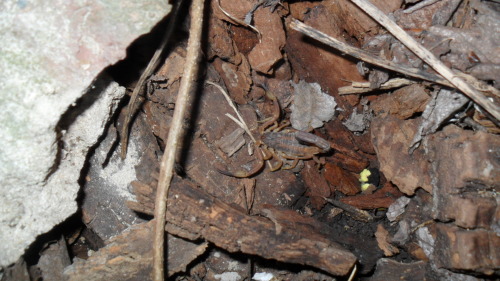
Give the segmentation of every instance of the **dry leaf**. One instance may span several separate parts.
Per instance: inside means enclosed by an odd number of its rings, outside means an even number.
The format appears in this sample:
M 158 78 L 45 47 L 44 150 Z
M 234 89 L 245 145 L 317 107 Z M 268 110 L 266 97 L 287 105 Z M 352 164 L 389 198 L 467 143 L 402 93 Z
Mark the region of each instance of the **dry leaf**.
M 425 109 L 422 116 L 423 120 L 410 146 L 410 153 L 412 153 L 419 145 L 424 136 L 429 135 L 437 131 L 441 127 L 443 123 L 464 106 L 470 100 L 465 96 L 457 92 L 443 89 L 441 89 L 436 96 L 436 97 L 430 100 Z
M 363 134 L 369 127 L 373 116 L 372 111 L 366 104 L 363 108 L 363 112 L 362 113 L 358 113 L 356 107 L 354 110 L 347 120 L 345 122 L 341 123 L 348 129 L 352 132 L 359 134 Z
M 255 197 L 255 187 L 256 179 L 246 178 L 242 180 L 243 188 L 245 196 L 246 206 L 247 213 L 250 213 L 251 209 L 252 209 Z
M 291 121 L 292 127 L 298 130 L 306 131 L 323 126 L 323 123 L 332 119 L 334 115 L 337 104 L 333 97 L 321 91 L 320 85 L 316 83 L 308 83 L 302 80 L 300 80 L 298 84 L 292 83 L 294 90 L 294 101 L 291 107 Z
M 404 213 L 406 205 L 410 202 L 410 198 L 408 197 L 403 196 L 399 198 L 394 202 L 394 203 L 390 205 L 386 214 L 387 218 L 392 222 L 396 220 L 400 215 Z
M 375 234 L 376 238 L 379 248 L 383 251 L 385 256 L 392 256 L 395 254 L 399 253 L 399 249 L 388 242 L 390 241 L 389 232 L 384 228 L 382 224 L 378 224 L 376 233 Z

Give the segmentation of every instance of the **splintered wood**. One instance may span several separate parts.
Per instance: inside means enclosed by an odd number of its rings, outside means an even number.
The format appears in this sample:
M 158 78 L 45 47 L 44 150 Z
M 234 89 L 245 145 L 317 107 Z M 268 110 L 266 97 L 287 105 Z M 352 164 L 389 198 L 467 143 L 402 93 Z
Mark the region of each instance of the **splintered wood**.
M 286 212 L 286 219 L 280 215 L 278 220 L 264 217 L 247 215 L 244 209 L 237 208 L 208 195 L 202 190 L 187 181 L 172 186 L 168 208 L 166 230 L 170 233 L 192 240 L 203 238 L 218 246 L 231 252 L 241 252 L 279 261 L 313 266 L 335 275 L 345 275 L 349 273 L 356 261 L 356 257 L 351 253 L 319 232 L 320 223 L 291 211 Z M 152 214 L 151 201 L 141 202 L 142 203 L 128 202 L 129 207 L 140 212 Z M 270 212 L 280 214 L 281 210 L 273 210 Z M 278 234 L 277 228 L 281 229 Z M 140 185 L 144 189 L 144 185 Z

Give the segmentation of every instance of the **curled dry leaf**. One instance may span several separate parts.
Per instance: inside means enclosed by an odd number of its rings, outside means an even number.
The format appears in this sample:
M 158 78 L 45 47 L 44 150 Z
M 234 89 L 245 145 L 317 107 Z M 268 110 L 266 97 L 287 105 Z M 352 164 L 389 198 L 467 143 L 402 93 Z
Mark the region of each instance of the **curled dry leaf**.
M 437 131 L 442 125 L 448 119 L 465 105 L 469 100 L 467 97 L 457 92 L 444 89 L 439 91 L 436 97 L 427 104 L 422 116 L 423 120 L 410 146 L 410 153 L 416 149 L 424 136 L 429 135 Z
M 362 113 L 358 113 L 356 107 L 354 110 L 347 120 L 343 123 L 344 126 L 351 131 L 358 134 L 362 134 L 369 128 L 372 117 L 373 117 L 372 110 L 367 107 L 369 106 L 364 106 L 363 111 Z
M 302 80 L 300 80 L 298 84 L 292 83 L 294 90 L 294 101 L 291 107 L 292 112 L 291 115 L 291 121 L 292 127 L 298 130 L 306 131 L 323 126 L 323 123 L 332 119 L 334 115 L 337 104 L 333 97 L 321 91 L 320 85 L 316 83 L 308 83 Z
M 382 224 L 378 224 L 376 233 L 375 234 L 376 238 L 379 248 L 383 251 L 385 256 L 392 256 L 395 254 L 399 253 L 399 249 L 390 243 L 390 236 L 388 231 L 384 228 Z
M 400 215 L 404 213 L 406 205 L 410 202 L 410 198 L 405 196 L 401 196 L 403 197 L 398 198 L 394 203 L 390 205 L 386 214 L 387 218 L 392 222 L 396 220 Z

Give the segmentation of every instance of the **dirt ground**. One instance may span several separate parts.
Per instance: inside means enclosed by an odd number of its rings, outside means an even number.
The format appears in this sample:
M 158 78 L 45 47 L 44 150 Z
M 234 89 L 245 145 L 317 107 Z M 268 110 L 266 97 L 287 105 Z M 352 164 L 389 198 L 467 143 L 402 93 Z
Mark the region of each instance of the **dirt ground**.
M 202 68 L 184 124 L 185 132 L 169 194 L 166 229 L 168 233 L 166 267 L 171 280 L 349 280 L 411 280 L 492 280 L 500 277 L 500 228 L 499 219 L 500 145 L 498 120 L 460 91 L 439 82 L 439 75 L 382 27 L 349 1 L 208 0 L 205 22 Z M 82 175 L 82 211 L 52 234 L 52 241 L 27 260 L 32 280 L 150 280 L 154 204 L 161 159 L 167 138 L 185 65 L 188 19 L 182 16 L 160 67 L 148 80 L 139 98 L 139 109 L 131 124 L 130 143 L 141 149 L 135 169 L 136 179 L 129 188 L 136 196 L 116 207 L 101 198 L 117 196 L 111 193 L 102 194 L 89 184 L 93 178 L 90 168 Z M 469 75 L 481 93 L 491 93 L 497 107 L 500 72 L 500 33 L 491 30 L 500 30 L 500 3 L 493 1 L 455 0 L 431 1 L 371 1 L 422 45 L 459 75 Z M 120 82 L 132 90 L 159 37 L 163 34 L 168 19 L 150 36 L 140 39 L 129 51 L 129 58 L 108 71 Z M 431 78 L 425 80 L 356 59 L 353 55 L 323 44 L 290 27 L 295 19 L 371 55 Z M 118 159 L 119 149 L 118 139 L 127 109 L 125 105 L 100 145 L 108 148 L 106 161 L 88 165 L 101 168 Z M 128 228 L 109 213 L 124 211 L 135 222 Z M 46 262 L 62 266 L 49 274 Z M 232 119 L 246 123 L 247 130 Z

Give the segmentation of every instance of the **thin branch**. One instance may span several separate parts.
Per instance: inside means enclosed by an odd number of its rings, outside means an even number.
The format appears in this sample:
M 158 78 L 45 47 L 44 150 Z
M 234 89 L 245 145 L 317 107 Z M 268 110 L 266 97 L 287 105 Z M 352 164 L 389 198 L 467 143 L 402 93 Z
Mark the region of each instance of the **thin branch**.
M 416 55 L 452 84 L 464 94 L 470 98 L 494 117 L 498 120 L 500 120 L 500 108 L 498 98 L 487 92 L 480 92 L 475 89 L 468 83 L 456 74 L 442 62 L 438 59 L 428 50 L 421 45 L 386 15 L 371 3 L 365 0 L 350 0 L 369 15 L 376 21 L 386 29 Z M 486 94 L 490 94 L 490 96 L 485 96 Z
M 354 278 L 357 272 L 357 265 L 355 264 L 348 279 L 348 281 L 352 281 Z
M 173 14 L 171 16 L 171 22 L 169 22 L 168 26 L 162 41 L 156 50 L 148 65 L 144 71 L 141 75 L 133 91 L 127 108 L 125 117 L 120 137 L 121 149 L 121 158 L 125 159 L 127 151 L 130 123 L 132 117 L 135 113 L 137 109 L 137 100 L 140 92 L 144 87 L 145 82 L 150 76 L 154 70 L 158 67 L 162 53 L 167 48 L 165 48 L 171 37 L 173 30 L 176 25 L 176 20 L 178 16 L 178 13 L 182 4 L 183 0 L 179 0 L 174 8 Z
M 196 81 L 199 68 L 199 62 L 201 55 L 201 38 L 203 23 L 204 0 L 193 0 L 191 8 L 191 22 L 184 73 L 181 82 L 176 102 L 176 106 L 170 128 L 164 154 L 162 157 L 155 204 L 155 229 L 153 245 L 153 281 L 164 281 L 164 249 L 165 229 L 168 193 L 173 175 L 173 171 L 176 153 L 180 146 L 181 138 L 183 134 L 182 122 L 186 111 L 191 92 L 195 89 Z
M 395 78 L 381 84 L 379 88 L 370 88 L 370 82 L 352 82 L 350 86 L 346 86 L 338 88 L 339 95 L 344 95 L 361 94 L 373 91 L 381 90 L 385 90 L 397 88 L 413 84 L 415 81 L 410 80 L 402 78 Z
M 220 4 L 220 0 L 218 0 L 217 3 L 220 10 L 230 19 L 234 22 L 242 26 L 250 28 L 252 30 L 258 34 L 259 40 L 260 42 L 262 38 L 262 35 L 258 29 L 254 26 L 231 15 L 231 14 L 224 10 Z
M 246 125 L 237 119 L 232 115 L 228 113 L 224 114 L 234 122 L 248 134 L 248 131 L 245 129 Z M 254 136 L 250 135 L 252 139 L 253 141 L 253 137 Z
M 237 119 L 233 116 L 230 114 L 226 114 L 227 118 L 228 117 L 239 126 L 245 130 L 245 131 L 250 137 L 254 143 L 254 144 L 257 143 L 256 139 L 255 139 L 250 130 L 247 124 L 243 118 L 227 93 L 221 86 L 210 81 L 206 81 L 206 83 L 214 86 L 219 89 L 225 98 L 228 103 L 235 112 L 238 117 L 238 119 Z M 271 162 L 267 162 L 268 165 L 271 170 L 272 168 Z M 261 151 L 259 152 L 265 157 L 264 153 L 265 152 Z M 249 152 L 249 156 L 253 154 Z
M 426 55 L 426 59 L 422 58 L 416 52 L 414 53 L 446 78 L 446 80 L 441 77 L 426 72 L 419 69 L 403 67 L 392 62 L 375 57 L 366 52 L 339 41 L 315 29 L 296 20 L 289 23 L 292 28 L 304 34 L 338 50 L 360 60 L 365 61 L 371 64 L 412 77 L 432 82 L 449 87 L 458 89 L 464 93 L 498 120 L 500 120 L 500 107 L 494 103 L 498 100 L 497 90 L 489 86 L 486 91 L 478 92 L 463 80 L 459 77 L 464 75 L 456 75 L 441 62 L 434 57 L 432 53 L 422 47 L 412 38 L 403 31 L 400 27 L 396 25 L 406 36 L 413 40 L 414 44 L 425 50 Z M 446 76 L 427 61 L 430 56 L 434 59 L 433 64 L 436 60 L 442 66 L 439 70 L 447 69 Z M 475 79 L 474 85 L 484 85 L 479 80 Z M 413 51 L 413 49 L 402 41 L 409 49 Z M 489 94 L 488 98 L 482 94 Z M 475 86 L 481 90 L 481 87 Z M 396 38 L 401 39 L 394 35 Z

